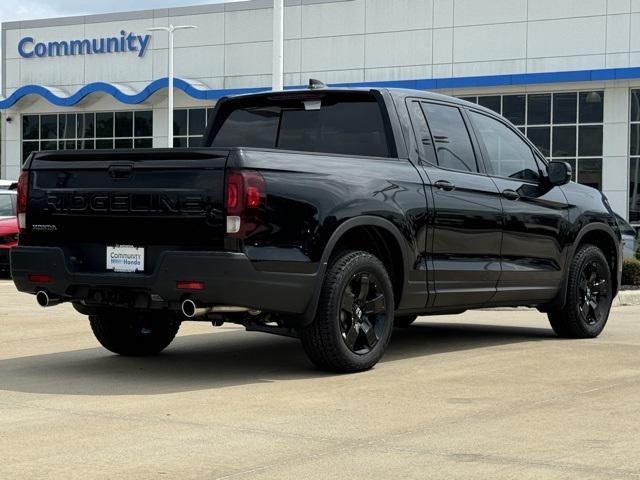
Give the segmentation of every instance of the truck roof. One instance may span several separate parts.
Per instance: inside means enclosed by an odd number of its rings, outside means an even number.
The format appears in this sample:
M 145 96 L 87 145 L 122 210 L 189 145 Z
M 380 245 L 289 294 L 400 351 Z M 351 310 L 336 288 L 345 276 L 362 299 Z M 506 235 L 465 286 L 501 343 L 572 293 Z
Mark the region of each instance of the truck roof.
M 339 92 L 360 92 L 364 93 L 369 92 L 387 92 L 393 97 L 399 97 L 403 98 L 412 97 L 416 97 L 473 107 L 491 114 L 496 115 L 495 111 L 459 98 L 424 90 L 396 88 L 366 87 L 325 87 L 313 89 L 308 88 L 290 89 L 278 92 L 270 91 L 243 94 L 227 97 L 228 99 L 235 98 L 268 97 L 283 96 L 299 94 L 317 94 Z

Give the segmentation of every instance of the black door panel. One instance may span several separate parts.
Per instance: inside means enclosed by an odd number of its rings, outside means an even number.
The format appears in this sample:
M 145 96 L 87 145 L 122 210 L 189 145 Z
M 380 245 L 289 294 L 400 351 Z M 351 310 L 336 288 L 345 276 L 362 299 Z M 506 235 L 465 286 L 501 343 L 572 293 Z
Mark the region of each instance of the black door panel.
M 502 210 L 499 194 L 496 186 L 490 178 L 478 172 L 477 145 L 469 133 L 465 118 L 456 106 L 412 100 L 408 105 L 417 139 L 421 167 L 425 175 L 427 191 L 431 191 L 433 206 L 428 238 L 429 266 L 429 290 L 436 292 L 428 307 L 432 308 L 467 307 L 483 305 L 494 296 L 500 273 L 500 253 Z
M 494 117 L 480 112 L 470 111 L 469 115 L 480 143 L 485 165 L 499 192 L 504 216 L 501 255 L 502 274 L 499 281 L 496 295 L 492 300 L 492 304 L 505 304 L 540 303 L 553 299 L 562 283 L 565 257 L 564 238 L 568 229 L 568 218 L 567 201 L 562 191 L 549 185 L 541 171 L 542 163 L 537 161 L 531 148 L 516 130 Z
M 566 198 L 559 188 L 546 189 L 538 185 L 533 185 L 510 179 L 494 178 L 499 190 L 512 189 L 518 192 L 519 197 L 516 201 L 502 197 L 504 216 L 504 228 L 501 253 L 502 273 L 498 286 L 498 291 L 492 302 L 508 303 L 514 300 L 535 302 L 549 300 L 554 297 L 562 282 L 565 260 L 564 237 L 568 229 L 568 214 Z
M 432 186 L 435 215 L 433 225 L 432 263 L 433 267 L 433 287 L 436 293 L 433 307 L 462 306 L 480 305 L 490 300 L 495 293 L 500 273 L 500 249 L 502 221 L 502 210 L 498 189 L 488 176 L 443 170 L 435 167 L 424 167 L 429 178 L 437 179 Z M 440 178 L 454 185 L 452 190 L 437 187 Z

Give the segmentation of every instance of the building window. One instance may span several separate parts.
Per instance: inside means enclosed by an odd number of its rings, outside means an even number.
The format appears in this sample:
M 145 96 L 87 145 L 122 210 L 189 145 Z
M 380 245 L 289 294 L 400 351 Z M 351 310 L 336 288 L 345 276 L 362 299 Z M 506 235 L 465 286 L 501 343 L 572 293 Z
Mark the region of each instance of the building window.
M 629 185 L 629 222 L 635 225 L 640 225 L 640 89 L 632 89 L 631 94 L 630 123 L 630 146 Z
M 22 156 L 23 162 L 33 151 L 57 150 L 151 148 L 153 141 L 153 112 L 149 110 L 141 111 L 75 113 L 68 113 L 37 115 L 22 115 Z
M 178 109 L 174 110 L 174 147 L 179 147 L 196 148 L 202 146 L 202 139 L 207 126 L 208 119 L 214 108 L 192 108 L 190 109 Z
M 543 154 L 547 159 L 566 161 L 572 165 L 575 181 L 598 189 L 602 188 L 603 109 L 604 91 L 589 91 L 587 92 L 570 92 L 500 95 L 466 96 L 461 98 L 488 108 L 502 115 L 518 127 Z

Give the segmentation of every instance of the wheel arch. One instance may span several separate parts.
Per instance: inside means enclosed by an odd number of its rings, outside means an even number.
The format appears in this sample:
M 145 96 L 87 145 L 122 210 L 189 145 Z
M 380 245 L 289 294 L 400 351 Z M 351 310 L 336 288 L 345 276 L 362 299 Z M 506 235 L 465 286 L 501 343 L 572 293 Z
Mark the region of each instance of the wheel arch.
M 322 255 L 313 296 L 303 316 L 302 322 L 304 326 L 310 324 L 314 319 L 326 271 L 332 256 L 343 250 L 352 249 L 360 249 L 376 255 L 384 264 L 391 278 L 394 291 L 394 296 L 396 307 L 400 303 L 405 287 L 408 282 L 410 256 L 407 247 L 407 241 L 402 235 L 397 227 L 389 220 L 374 216 L 362 216 L 347 220 L 338 226 L 329 238 Z
M 620 255 L 619 240 L 616 240 L 616 234 L 610 226 L 601 222 L 595 222 L 587 225 L 578 232 L 568 254 L 562 285 L 557 297 L 547 306 L 542 310 L 545 311 L 563 308 L 566 302 L 569 271 L 572 260 L 580 247 L 586 244 L 592 244 L 599 248 L 604 254 L 610 267 L 613 286 L 613 297 L 617 294 L 620 282 L 619 267 L 621 260 Z
M 619 268 L 620 254 L 619 240 L 616 239 L 616 234 L 610 226 L 603 223 L 593 223 L 583 228 L 577 237 L 572 252 L 571 259 L 582 245 L 589 244 L 597 246 L 604 254 L 610 267 L 614 289 L 613 294 L 616 295 L 619 287 L 619 279 L 617 273 Z

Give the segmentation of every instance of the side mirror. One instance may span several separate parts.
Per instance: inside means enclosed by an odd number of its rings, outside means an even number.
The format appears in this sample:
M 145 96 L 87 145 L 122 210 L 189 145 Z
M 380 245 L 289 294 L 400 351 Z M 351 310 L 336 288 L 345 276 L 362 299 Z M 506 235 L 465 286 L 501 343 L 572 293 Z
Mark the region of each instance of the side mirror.
M 571 165 L 566 162 L 558 161 L 553 161 L 549 163 L 547 170 L 548 176 L 548 180 L 551 185 L 558 186 L 564 185 L 570 182 L 572 177 L 572 169 Z

